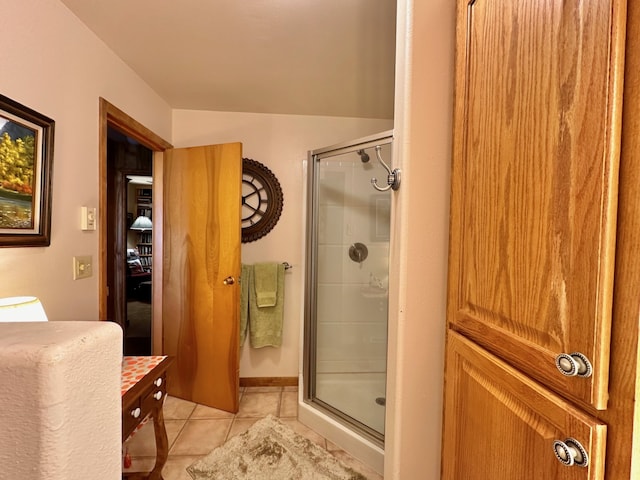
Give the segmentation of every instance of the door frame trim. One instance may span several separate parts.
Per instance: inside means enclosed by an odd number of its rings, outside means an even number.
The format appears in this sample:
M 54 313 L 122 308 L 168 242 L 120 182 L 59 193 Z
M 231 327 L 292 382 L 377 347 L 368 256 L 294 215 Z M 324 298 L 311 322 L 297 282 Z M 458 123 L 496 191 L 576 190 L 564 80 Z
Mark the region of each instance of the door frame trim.
M 99 320 L 107 320 L 107 293 L 108 289 L 107 274 L 107 129 L 111 127 L 134 139 L 153 151 L 153 171 L 154 185 L 162 181 L 161 172 L 155 173 L 162 168 L 163 151 L 174 147 L 168 142 L 112 104 L 100 96 L 99 101 L 99 204 L 98 225 L 99 247 Z M 162 262 L 153 261 L 154 267 L 152 274 L 153 296 L 152 354 L 160 354 L 162 349 L 161 320 L 161 294 Z M 153 229 L 154 259 L 162 259 L 162 220 L 162 192 L 157 192 L 161 195 L 154 195 L 153 202 L 157 228 Z

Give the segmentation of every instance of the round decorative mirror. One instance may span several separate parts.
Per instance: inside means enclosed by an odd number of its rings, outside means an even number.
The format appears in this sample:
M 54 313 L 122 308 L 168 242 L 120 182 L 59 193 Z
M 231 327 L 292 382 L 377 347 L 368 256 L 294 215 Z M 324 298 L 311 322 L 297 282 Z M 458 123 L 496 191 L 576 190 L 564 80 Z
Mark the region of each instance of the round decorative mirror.
M 242 177 L 242 243 L 251 242 L 263 237 L 273 229 L 278 221 L 283 208 L 283 193 L 279 182 L 271 170 L 259 162 L 248 158 L 243 158 Z

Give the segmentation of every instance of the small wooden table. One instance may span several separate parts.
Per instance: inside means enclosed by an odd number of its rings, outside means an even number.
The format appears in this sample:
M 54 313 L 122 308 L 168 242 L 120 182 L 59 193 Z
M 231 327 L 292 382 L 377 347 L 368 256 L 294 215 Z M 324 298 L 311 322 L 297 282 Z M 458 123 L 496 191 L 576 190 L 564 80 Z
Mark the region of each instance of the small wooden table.
M 123 473 L 123 478 L 132 480 L 137 479 L 162 480 L 161 473 L 168 456 L 168 440 L 165 427 L 163 413 L 163 405 L 166 394 L 166 373 L 174 358 L 166 356 L 136 356 L 123 358 L 122 373 L 122 442 L 126 440 L 147 417 L 153 418 L 156 447 L 156 461 L 153 470 L 147 474 L 133 473 Z

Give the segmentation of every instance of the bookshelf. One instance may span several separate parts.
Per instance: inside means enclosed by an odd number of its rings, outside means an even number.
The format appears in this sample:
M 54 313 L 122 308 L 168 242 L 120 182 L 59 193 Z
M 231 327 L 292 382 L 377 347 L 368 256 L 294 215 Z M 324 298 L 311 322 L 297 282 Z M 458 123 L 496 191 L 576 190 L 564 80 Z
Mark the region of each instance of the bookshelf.
M 151 271 L 152 265 L 152 233 L 151 228 L 139 231 L 138 238 L 137 247 L 141 263 L 145 270 Z M 152 189 L 147 187 L 143 188 L 136 188 L 136 194 L 137 216 L 143 216 L 152 220 Z

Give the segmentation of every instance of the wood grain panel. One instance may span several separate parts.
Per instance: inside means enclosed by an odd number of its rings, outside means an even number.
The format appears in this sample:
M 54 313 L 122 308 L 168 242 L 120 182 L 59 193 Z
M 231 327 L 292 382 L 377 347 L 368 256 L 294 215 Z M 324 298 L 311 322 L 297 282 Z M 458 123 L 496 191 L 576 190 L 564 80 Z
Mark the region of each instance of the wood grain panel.
M 489 479 L 494 480 L 554 480 L 567 479 L 599 480 L 604 478 L 604 464 L 607 427 L 591 417 L 460 335 L 450 331 L 448 335 L 447 356 L 447 376 L 454 380 L 446 383 L 445 422 L 447 426 L 443 441 L 443 480 Z M 555 439 L 564 440 L 569 437 L 577 439 L 589 454 L 589 467 L 566 467 L 555 458 L 553 444 Z
M 164 158 L 163 313 L 164 353 L 177 357 L 168 384 L 172 395 L 217 408 L 234 412 L 238 410 L 239 354 L 239 297 L 240 251 L 241 143 L 168 150 Z M 237 280 L 233 285 L 224 285 L 224 279 L 230 276 Z
M 281 387 L 298 386 L 298 377 L 241 377 L 239 382 L 241 387 Z
M 627 21 L 624 88 L 619 193 L 618 226 L 616 240 L 616 258 L 611 345 L 610 378 L 609 387 L 610 400 L 606 411 L 596 412 L 597 416 L 609 425 L 607 444 L 606 476 L 607 480 L 634 480 L 640 478 L 640 405 L 640 372 L 639 366 L 640 258 L 640 164 L 637 157 L 640 150 L 640 42 L 640 2 L 630 1 L 626 11 L 621 12 Z
M 615 1 L 603 0 L 589 1 L 479 0 L 459 2 L 457 50 L 451 237 L 449 319 L 452 326 L 527 373 L 585 405 L 606 408 L 616 219 L 620 115 L 620 100 L 615 94 L 621 86 L 623 61 L 619 44 L 612 36 L 622 19 L 613 13 Z M 557 354 L 577 351 L 584 353 L 594 365 L 594 374 L 590 379 L 561 377 L 553 361 Z

